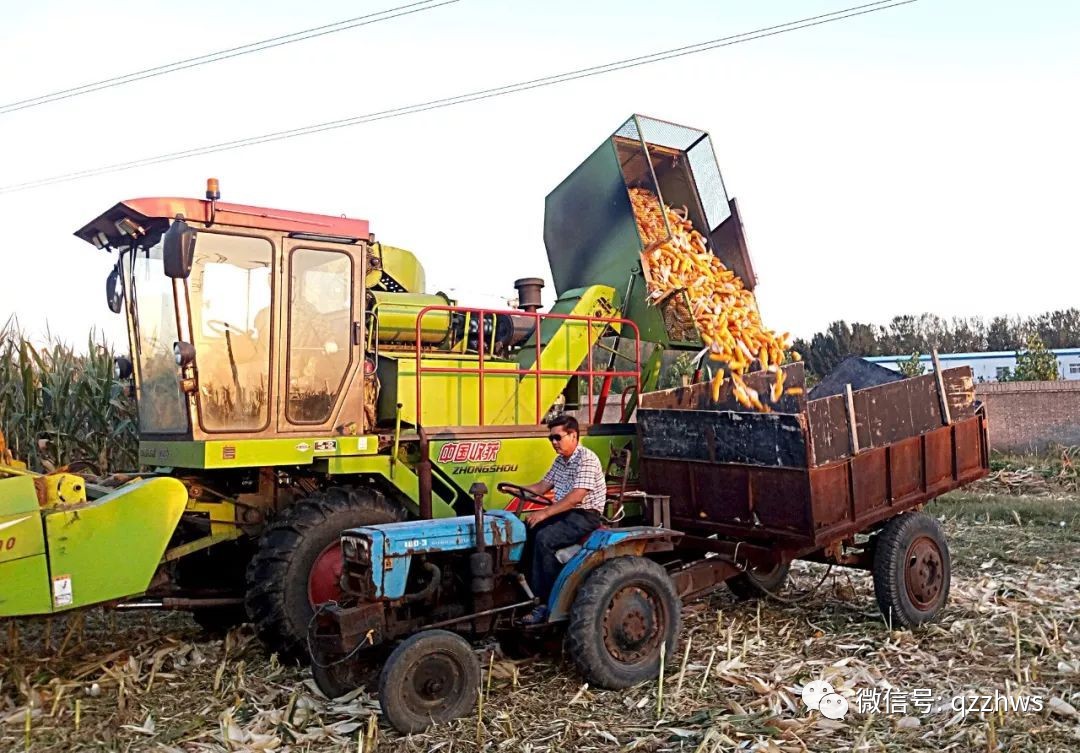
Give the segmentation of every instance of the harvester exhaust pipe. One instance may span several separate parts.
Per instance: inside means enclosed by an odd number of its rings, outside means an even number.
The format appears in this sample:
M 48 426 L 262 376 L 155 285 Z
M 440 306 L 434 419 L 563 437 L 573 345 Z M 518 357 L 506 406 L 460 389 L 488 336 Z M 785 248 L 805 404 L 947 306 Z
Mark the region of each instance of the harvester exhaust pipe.
M 534 313 L 542 307 L 541 291 L 545 284 L 542 278 L 530 277 L 532 278 L 522 278 L 515 281 L 514 286 L 518 294 L 518 308 L 529 313 Z

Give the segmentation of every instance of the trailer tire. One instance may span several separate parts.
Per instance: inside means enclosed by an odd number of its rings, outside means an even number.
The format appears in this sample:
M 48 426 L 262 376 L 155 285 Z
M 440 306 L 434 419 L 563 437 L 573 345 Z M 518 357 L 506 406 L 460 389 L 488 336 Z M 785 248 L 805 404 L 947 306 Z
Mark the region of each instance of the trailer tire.
M 467 714 L 476 702 L 480 685 L 480 663 L 470 644 L 458 634 L 444 630 L 433 629 L 422 631 L 411 636 L 396 647 L 384 665 L 379 682 L 379 698 L 383 713 L 394 728 L 403 733 L 419 733 L 434 723 L 447 722 Z
M 756 599 L 769 596 L 770 592 L 775 594 L 782 589 L 788 578 L 790 569 L 790 563 L 776 563 L 773 569 L 764 572 L 751 568 L 732 577 L 726 581 L 727 587 L 737 599 L 742 601 Z
M 388 501 L 377 490 L 361 487 L 331 487 L 314 493 L 294 503 L 266 528 L 260 537 L 258 547 L 248 566 L 245 608 L 257 636 L 270 651 L 276 652 L 284 659 L 303 659 L 307 654 L 307 631 L 314 612 L 313 600 L 324 601 L 336 598 L 331 593 L 334 584 L 318 583 L 320 595 L 312 595 L 317 562 L 322 567 L 333 567 L 337 541 L 342 530 L 354 527 L 394 522 L 404 519 L 404 510 Z
M 908 628 L 913 628 L 934 620 L 948 600 L 951 580 L 951 562 L 945 534 L 936 520 L 922 512 L 907 512 L 892 518 L 877 535 L 874 545 L 873 576 L 875 595 L 883 616 L 893 624 Z
M 573 602 L 567 634 L 567 648 L 571 658 L 585 679 L 594 686 L 609 689 L 623 689 L 657 676 L 660 665 L 660 648 L 663 644 L 669 661 L 673 659 L 679 636 L 681 617 L 681 603 L 670 577 L 660 564 L 636 555 L 612 559 L 596 568 L 582 585 Z

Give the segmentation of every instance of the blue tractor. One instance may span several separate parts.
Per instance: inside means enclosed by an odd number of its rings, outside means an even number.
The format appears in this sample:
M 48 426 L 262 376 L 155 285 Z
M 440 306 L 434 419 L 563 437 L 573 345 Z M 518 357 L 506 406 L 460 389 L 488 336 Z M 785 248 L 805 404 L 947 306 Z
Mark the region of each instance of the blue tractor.
M 565 564 L 550 597 L 548 623 L 527 630 L 514 619 L 537 603 L 520 569 L 527 531 L 519 515 L 507 510 L 484 511 L 485 484 L 475 484 L 472 490 L 476 502 L 475 515 L 433 520 L 420 520 L 348 529 L 341 536 L 343 601 L 317 608 L 310 635 L 313 676 L 320 689 L 331 698 L 341 696 L 363 684 L 371 665 L 383 662 L 378 688 L 383 712 L 395 729 L 410 733 L 467 714 L 476 702 L 481 668 L 472 644 L 481 639 L 564 633 L 568 654 L 590 685 L 614 690 L 658 676 L 662 646 L 672 653 L 679 633 L 681 598 L 696 586 L 693 578 L 678 577 L 666 566 L 680 533 L 658 526 L 601 527 L 580 544 L 559 553 Z M 532 504 L 551 504 L 549 500 L 512 484 L 500 484 L 498 489 Z

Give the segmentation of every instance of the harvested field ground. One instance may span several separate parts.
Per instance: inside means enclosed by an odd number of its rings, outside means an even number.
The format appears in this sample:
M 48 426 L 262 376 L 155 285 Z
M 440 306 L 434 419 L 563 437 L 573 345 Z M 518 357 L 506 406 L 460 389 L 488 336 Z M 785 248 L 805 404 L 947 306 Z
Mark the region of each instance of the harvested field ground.
M 1070 495 L 1019 496 L 969 493 L 934 502 L 927 510 L 943 519 L 950 538 L 954 571 L 951 601 L 940 623 L 915 632 L 890 630 L 877 611 L 869 574 L 834 568 L 817 592 L 798 604 L 735 602 L 726 590 L 685 608 L 683 639 L 677 656 L 669 657 L 660 712 L 656 682 L 618 693 L 587 688 L 567 663 L 550 657 L 517 662 L 485 655 L 486 695 L 481 713 L 406 739 L 371 721 L 378 705 L 366 693 L 337 704 L 320 699 L 304 669 L 279 665 L 241 628 L 223 640 L 208 639 L 186 615 L 95 611 L 64 619 L 11 621 L 0 626 L 0 751 L 99 751 L 217 751 L 240 750 L 321 751 L 731 751 L 1080 751 L 1080 528 L 1080 497 Z M 988 695 L 1039 696 L 1043 711 L 957 714 L 950 699 L 960 695 Z M 801 706 L 800 687 L 815 678 L 828 680 L 852 705 L 844 721 L 833 721 Z M 877 712 L 858 710 L 857 693 L 895 689 Z M 794 592 L 816 583 L 825 569 L 801 564 L 795 569 Z M 929 689 L 935 698 L 931 709 L 914 708 L 912 692 Z

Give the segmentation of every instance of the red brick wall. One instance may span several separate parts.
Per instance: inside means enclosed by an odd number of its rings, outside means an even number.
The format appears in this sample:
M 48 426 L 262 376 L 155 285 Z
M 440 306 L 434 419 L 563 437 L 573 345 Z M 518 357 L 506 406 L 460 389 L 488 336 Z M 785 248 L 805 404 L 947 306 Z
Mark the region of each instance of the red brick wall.
M 1080 445 L 1080 381 L 1057 381 L 1053 382 L 1024 382 L 984 383 L 976 384 L 976 397 L 986 404 L 991 449 L 1004 452 L 1036 452 L 1046 449 L 1050 444 Z

